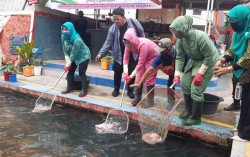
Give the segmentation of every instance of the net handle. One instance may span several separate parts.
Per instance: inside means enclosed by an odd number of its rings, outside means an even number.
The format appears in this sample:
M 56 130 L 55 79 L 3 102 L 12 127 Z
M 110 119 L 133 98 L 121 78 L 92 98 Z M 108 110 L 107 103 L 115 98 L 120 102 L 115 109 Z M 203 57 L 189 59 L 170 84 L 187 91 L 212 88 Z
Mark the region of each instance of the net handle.
M 54 89 L 57 85 L 65 73 L 67 71 L 63 71 L 60 76 L 59 78 L 53 87 L 53 88 L 50 89 Z
M 124 84 L 122 92 L 121 102 L 120 103 L 120 107 L 122 107 L 124 95 L 126 84 L 126 80 L 124 80 Z

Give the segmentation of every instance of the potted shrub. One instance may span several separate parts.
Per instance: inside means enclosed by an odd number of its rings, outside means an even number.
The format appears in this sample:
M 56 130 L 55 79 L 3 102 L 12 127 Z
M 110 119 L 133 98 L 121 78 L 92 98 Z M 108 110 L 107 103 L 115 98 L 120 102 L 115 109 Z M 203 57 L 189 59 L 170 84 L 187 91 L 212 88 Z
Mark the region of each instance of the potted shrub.
M 36 58 L 32 60 L 32 64 L 34 67 L 34 75 L 37 76 L 41 75 L 42 65 L 43 65 L 41 61 L 41 59 L 37 58 Z
M 110 63 L 113 61 L 112 52 L 109 50 L 108 54 L 104 57 L 101 59 L 101 69 L 105 70 L 109 70 L 110 68 Z
M 18 69 L 15 65 L 14 67 L 14 63 L 12 67 L 11 66 L 12 70 L 11 68 L 12 73 L 10 74 L 9 75 L 9 81 L 12 82 L 17 82 L 17 76 L 16 75 L 18 71 Z
M 34 66 L 30 65 L 27 65 L 23 67 L 23 75 L 26 76 L 33 76 L 34 74 Z
M 4 81 L 9 81 L 9 76 L 12 72 L 11 73 L 12 68 L 14 65 L 14 63 L 12 63 L 4 65 L 1 67 L 4 72 Z
M 112 57 L 110 56 L 106 56 L 102 58 L 101 61 L 101 69 L 104 70 L 109 70 L 110 62 L 112 61 Z
M 29 60 L 32 53 L 32 49 L 34 48 L 34 42 L 32 41 L 29 43 L 25 41 L 24 41 L 21 49 L 19 46 L 13 44 L 13 48 L 15 52 L 17 52 L 21 59 L 20 62 L 20 67 L 22 71 L 22 67 L 28 65 L 29 65 Z

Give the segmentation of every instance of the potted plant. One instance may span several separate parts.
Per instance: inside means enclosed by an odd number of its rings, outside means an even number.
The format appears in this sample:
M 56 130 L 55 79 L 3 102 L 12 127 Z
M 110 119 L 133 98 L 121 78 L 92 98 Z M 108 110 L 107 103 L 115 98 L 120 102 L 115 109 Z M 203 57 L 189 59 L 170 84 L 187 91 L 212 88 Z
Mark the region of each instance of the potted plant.
M 41 71 L 42 67 L 43 63 L 42 65 L 41 59 L 37 58 L 35 58 L 32 60 L 32 64 L 34 67 L 34 75 L 37 76 L 41 75 Z
M 16 75 L 18 71 L 18 69 L 15 65 L 14 67 L 14 63 L 13 66 L 11 68 L 12 73 L 10 74 L 9 75 L 9 81 L 12 82 L 17 82 L 17 76 Z
M 20 62 L 21 71 L 22 69 L 22 67 L 28 65 L 29 65 L 29 60 L 32 53 L 32 49 L 34 48 L 34 43 L 32 40 L 29 44 L 27 41 L 24 41 L 21 49 L 19 46 L 13 44 L 13 48 L 15 52 L 17 52 L 21 59 Z
M 101 69 L 104 70 L 109 70 L 110 62 L 111 62 L 113 58 L 110 56 L 106 56 L 102 58 L 101 61 Z
M 1 67 L 4 72 L 4 81 L 9 81 L 9 76 L 12 72 L 11 73 L 12 68 L 14 65 L 14 63 L 9 63 L 11 64 L 6 64 Z
M 112 52 L 109 50 L 108 54 L 106 56 L 101 59 L 101 69 L 105 70 L 109 70 L 110 68 L 110 63 L 113 61 Z
M 33 76 L 34 74 L 34 66 L 30 65 L 27 65 L 23 67 L 23 75 L 26 76 Z

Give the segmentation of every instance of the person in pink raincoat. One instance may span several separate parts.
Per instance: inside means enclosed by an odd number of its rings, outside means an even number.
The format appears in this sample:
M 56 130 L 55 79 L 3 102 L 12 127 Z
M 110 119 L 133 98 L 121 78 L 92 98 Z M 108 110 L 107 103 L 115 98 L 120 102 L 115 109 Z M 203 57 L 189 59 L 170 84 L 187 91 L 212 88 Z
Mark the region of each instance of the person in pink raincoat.
M 145 72 L 150 66 L 156 56 L 157 56 L 158 52 L 154 50 L 157 46 L 154 42 L 148 39 L 144 38 L 138 38 L 134 29 L 130 28 L 131 29 L 128 29 L 124 35 L 123 40 L 125 46 L 125 50 L 123 62 L 124 74 L 124 78 L 127 84 L 137 75 L 136 80 L 136 82 L 139 82 Z M 128 76 L 128 69 L 129 57 L 131 52 L 132 52 L 139 55 L 138 63 L 135 69 L 131 74 L 132 75 Z M 146 78 L 145 84 L 147 87 L 147 92 L 148 92 L 154 87 L 156 79 L 158 68 L 154 68 L 156 69 L 151 73 L 147 79 Z M 131 104 L 136 105 L 140 102 L 142 96 L 142 92 L 143 86 L 139 87 L 141 88 L 136 89 L 135 94 L 135 98 L 131 103 Z

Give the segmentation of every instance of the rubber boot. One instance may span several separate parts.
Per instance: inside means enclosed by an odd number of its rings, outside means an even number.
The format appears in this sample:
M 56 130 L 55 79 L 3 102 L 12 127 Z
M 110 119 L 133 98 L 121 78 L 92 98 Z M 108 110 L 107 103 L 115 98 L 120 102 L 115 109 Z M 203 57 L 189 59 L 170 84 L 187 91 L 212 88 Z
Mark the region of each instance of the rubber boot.
M 190 118 L 190 117 L 192 113 L 192 105 L 193 101 L 191 97 L 191 95 L 184 94 L 185 108 L 185 109 L 179 116 L 180 119 L 184 120 Z
M 113 97 L 117 97 L 119 95 L 119 91 L 120 87 L 115 87 L 113 93 L 112 91 L 112 95 Z
M 143 87 L 142 85 L 141 87 L 135 90 L 135 99 L 130 103 L 134 106 L 136 106 L 141 100 Z
M 70 75 L 67 75 L 67 86 L 66 90 L 62 91 L 61 94 L 65 94 L 69 93 L 74 92 L 73 87 L 74 76 Z
M 148 100 L 149 98 L 147 106 L 144 107 L 149 107 L 154 106 L 154 91 L 152 91 L 148 96 Z M 152 88 L 154 88 L 153 84 L 152 86 L 147 86 L 147 93 L 149 93 L 150 92 Z
M 230 105 L 226 107 L 224 107 L 224 110 L 229 111 L 236 111 L 240 110 L 240 100 L 238 100 L 234 99 L 234 102 Z
M 133 91 L 133 88 L 132 88 L 128 86 L 127 93 L 128 97 L 132 99 L 136 98 L 135 97 L 135 95 Z
M 193 99 L 192 110 L 192 117 L 188 119 L 182 121 L 182 124 L 185 126 L 196 125 L 200 125 L 201 123 L 201 117 L 203 106 L 203 102 L 194 101 Z
M 80 92 L 79 97 L 85 97 L 87 94 L 87 77 L 85 76 L 81 76 L 82 90 Z

